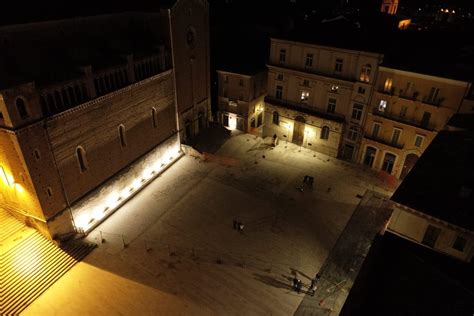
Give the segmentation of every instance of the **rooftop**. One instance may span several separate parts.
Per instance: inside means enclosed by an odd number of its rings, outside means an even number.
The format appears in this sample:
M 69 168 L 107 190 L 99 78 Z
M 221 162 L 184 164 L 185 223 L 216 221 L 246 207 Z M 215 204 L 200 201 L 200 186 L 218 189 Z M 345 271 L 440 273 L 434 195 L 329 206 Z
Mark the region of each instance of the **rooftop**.
M 393 201 L 466 229 L 474 231 L 474 195 L 472 191 L 474 187 L 474 168 L 472 163 L 474 159 L 474 114 L 456 114 L 448 124 L 449 130 L 440 131 L 402 183 L 392 197 Z

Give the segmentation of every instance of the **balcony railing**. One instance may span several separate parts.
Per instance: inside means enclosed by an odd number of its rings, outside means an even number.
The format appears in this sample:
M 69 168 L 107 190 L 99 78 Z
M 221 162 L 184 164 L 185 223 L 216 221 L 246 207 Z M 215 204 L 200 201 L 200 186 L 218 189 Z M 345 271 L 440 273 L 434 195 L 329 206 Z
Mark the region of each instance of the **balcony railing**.
M 326 72 L 318 71 L 318 70 L 311 67 L 304 67 L 306 66 L 300 67 L 294 65 L 275 63 L 270 63 L 269 61 L 268 65 L 283 68 L 302 72 L 316 75 L 341 80 L 352 82 L 357 82 L 357 78 L 354 76 L 340 74 L 332 72 Z
M 268 102 L 272 104 L 284 107 L 312 115 L 326 119 L 338 122 L 345 122 L 345 116 L 341 114 L 334 113 L 330 113 L 323 111 L 319 109 L 314 106 L 304 103 L 299 103 L 287 100 L 277 99 L 275 97 L 267 96 L 265 98 L 265 102 Z
M 398 142 L 393 142 L 393 141 L 379 136 L 375 136 L 371 134 L 365 134 L 364 137 L 365 138 L 379 143 L 393 147 L 399 149 L 403 149 L 405 145 Z
M 409 117 L 397 115 L 392 113 L 388 112 L 388 110 L 384 111 L 380 111 L 377 106 L 372 110 L 372 114 L 381 117 L 392 120 L 397 122 L 402 123 L 416 127 L 431 131 L 432 131 L 436 130 L 433 124 L 426 123 L 422 121 L 409 118 Z
M 396 87 L 391 87 L 391 89 L 385 89 L 381 86 L 377 91 L 382 94 L 388 95 L 391 96 L 395 96 L 409 100 L 416 101 L 419 99 L 420 94 L 418 91 L 408 92 L 405 91 L 401 89 L 397 89 Z M 426 104 L 432 105 L 435 106 L 441 106 L 445 98 L 441 97 L 435 98 L 430 98 L 429 96 L 425 96 L 422 100 L 418 100 Z

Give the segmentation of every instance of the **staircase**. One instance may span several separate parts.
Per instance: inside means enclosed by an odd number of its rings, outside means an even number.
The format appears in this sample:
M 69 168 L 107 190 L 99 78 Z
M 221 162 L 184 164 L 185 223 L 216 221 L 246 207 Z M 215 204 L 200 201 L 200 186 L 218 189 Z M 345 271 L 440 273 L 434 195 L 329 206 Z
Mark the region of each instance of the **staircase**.
M 17 315 L 22 311 L 53 284 L 73 266 L 91 252 L 96 245 L 79 241 L 70 243 L 61 248 L 35 230 L 26 226 L 11 216 L 6 211 L 0 210 L 0 217 L 0 315 Z

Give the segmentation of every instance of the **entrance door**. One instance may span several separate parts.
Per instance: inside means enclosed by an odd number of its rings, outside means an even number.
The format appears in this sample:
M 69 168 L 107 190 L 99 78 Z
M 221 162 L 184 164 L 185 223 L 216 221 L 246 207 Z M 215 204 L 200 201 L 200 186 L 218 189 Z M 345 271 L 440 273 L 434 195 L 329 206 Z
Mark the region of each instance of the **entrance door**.
M 374 162 L 376 153 L 376 149 L 372 147 L 367 147 L 366 152 L 364 158 L 364 165 L 371 167 L 372 167 Z
M 354 151 L 354 147 L 353 145 L 345 144 L 343 149 L 342 158 L 342 159 L 351 161 L 353 156 Z
M 386 153 L 384 159 L 382 167 L 382 170 L 385 171 L 390 174 L 392 173 L 393 168 L 396 157 L 395 155 L 388 153 Z
M 303 144 L 304 136 L 305 123 L 305 119 L 303 117 L 299 116 L 298 115 L 295 119 L 294 126 L 292 142 L 300 146 Z
M 222 123 L 225 127 L 229 127 L 229 118 L 228 114 L 223 114 L 222 119 Z
M 236 127 L 238 130 L 242 130 L 243 132 L 244 128 L 244 119 L 239 117 L 237 117 L 236 121 L 237 119 Z
M 411 170 L 416 163 L 419 157 L 415 154 L 410 154 L 406 156 L 406 158 L 403 167 L 400 177 L 400 179 L 404 179 L 405 177 Z

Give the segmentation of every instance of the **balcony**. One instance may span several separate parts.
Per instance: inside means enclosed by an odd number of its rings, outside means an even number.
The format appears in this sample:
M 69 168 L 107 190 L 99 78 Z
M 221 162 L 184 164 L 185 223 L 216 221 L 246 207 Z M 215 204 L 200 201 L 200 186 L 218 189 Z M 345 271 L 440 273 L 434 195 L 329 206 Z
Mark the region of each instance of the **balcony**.
M 441 98 L 436 98 L 424 97 L 422 101 L 423 103 L 439 107 L 442 103 L 444 100 L 444 98 L 440 97 Z
M 418 120 L 412 119 L 408 117 L 398 115 L 385 111 L 384 112 L 380 111 L 379 111 L 378 107 L 374 107 L 372 111 L 373 115 L 381 117 L 405 124 L 415 127 L 424 129 L 430 131 L 434 131 L 435 129 L 434 125 L 433 124 L 429 124 L 429 122 L 426 123 L 421 120 Z
M 299 103 L 287 100 L 277 99 L 270 96 L 266 96 L 264 100 L 269 103 L 280 106 L 311 115 L 341 123 L 345 121 L 345 116 L 341 114 L 334 113 L 330 113 L 321 110 L 311 105 L 303 103 Z
M 403 149 L 405 145 L 397 142 L 394 142 L 385 138 L 378 136 L 374 136 L 370 134 L 366 135 L 364 135 L 364 138 L 380 143 L 386 145 L 399 149 Z
M 318 71 L 317 69 L 310 67 L 304 67 L 306 66 L 300 67 L 294 65 L 275 63 L 268 63 L 268 66 L 272 66 L 287 69 L 301 72 L 309 74 L 321 76 L 323 77 L 336 79 L 354 83 L 358 81 L 354 76 L 349 76 L 331 72 L 327 73 L 327 72 Z

